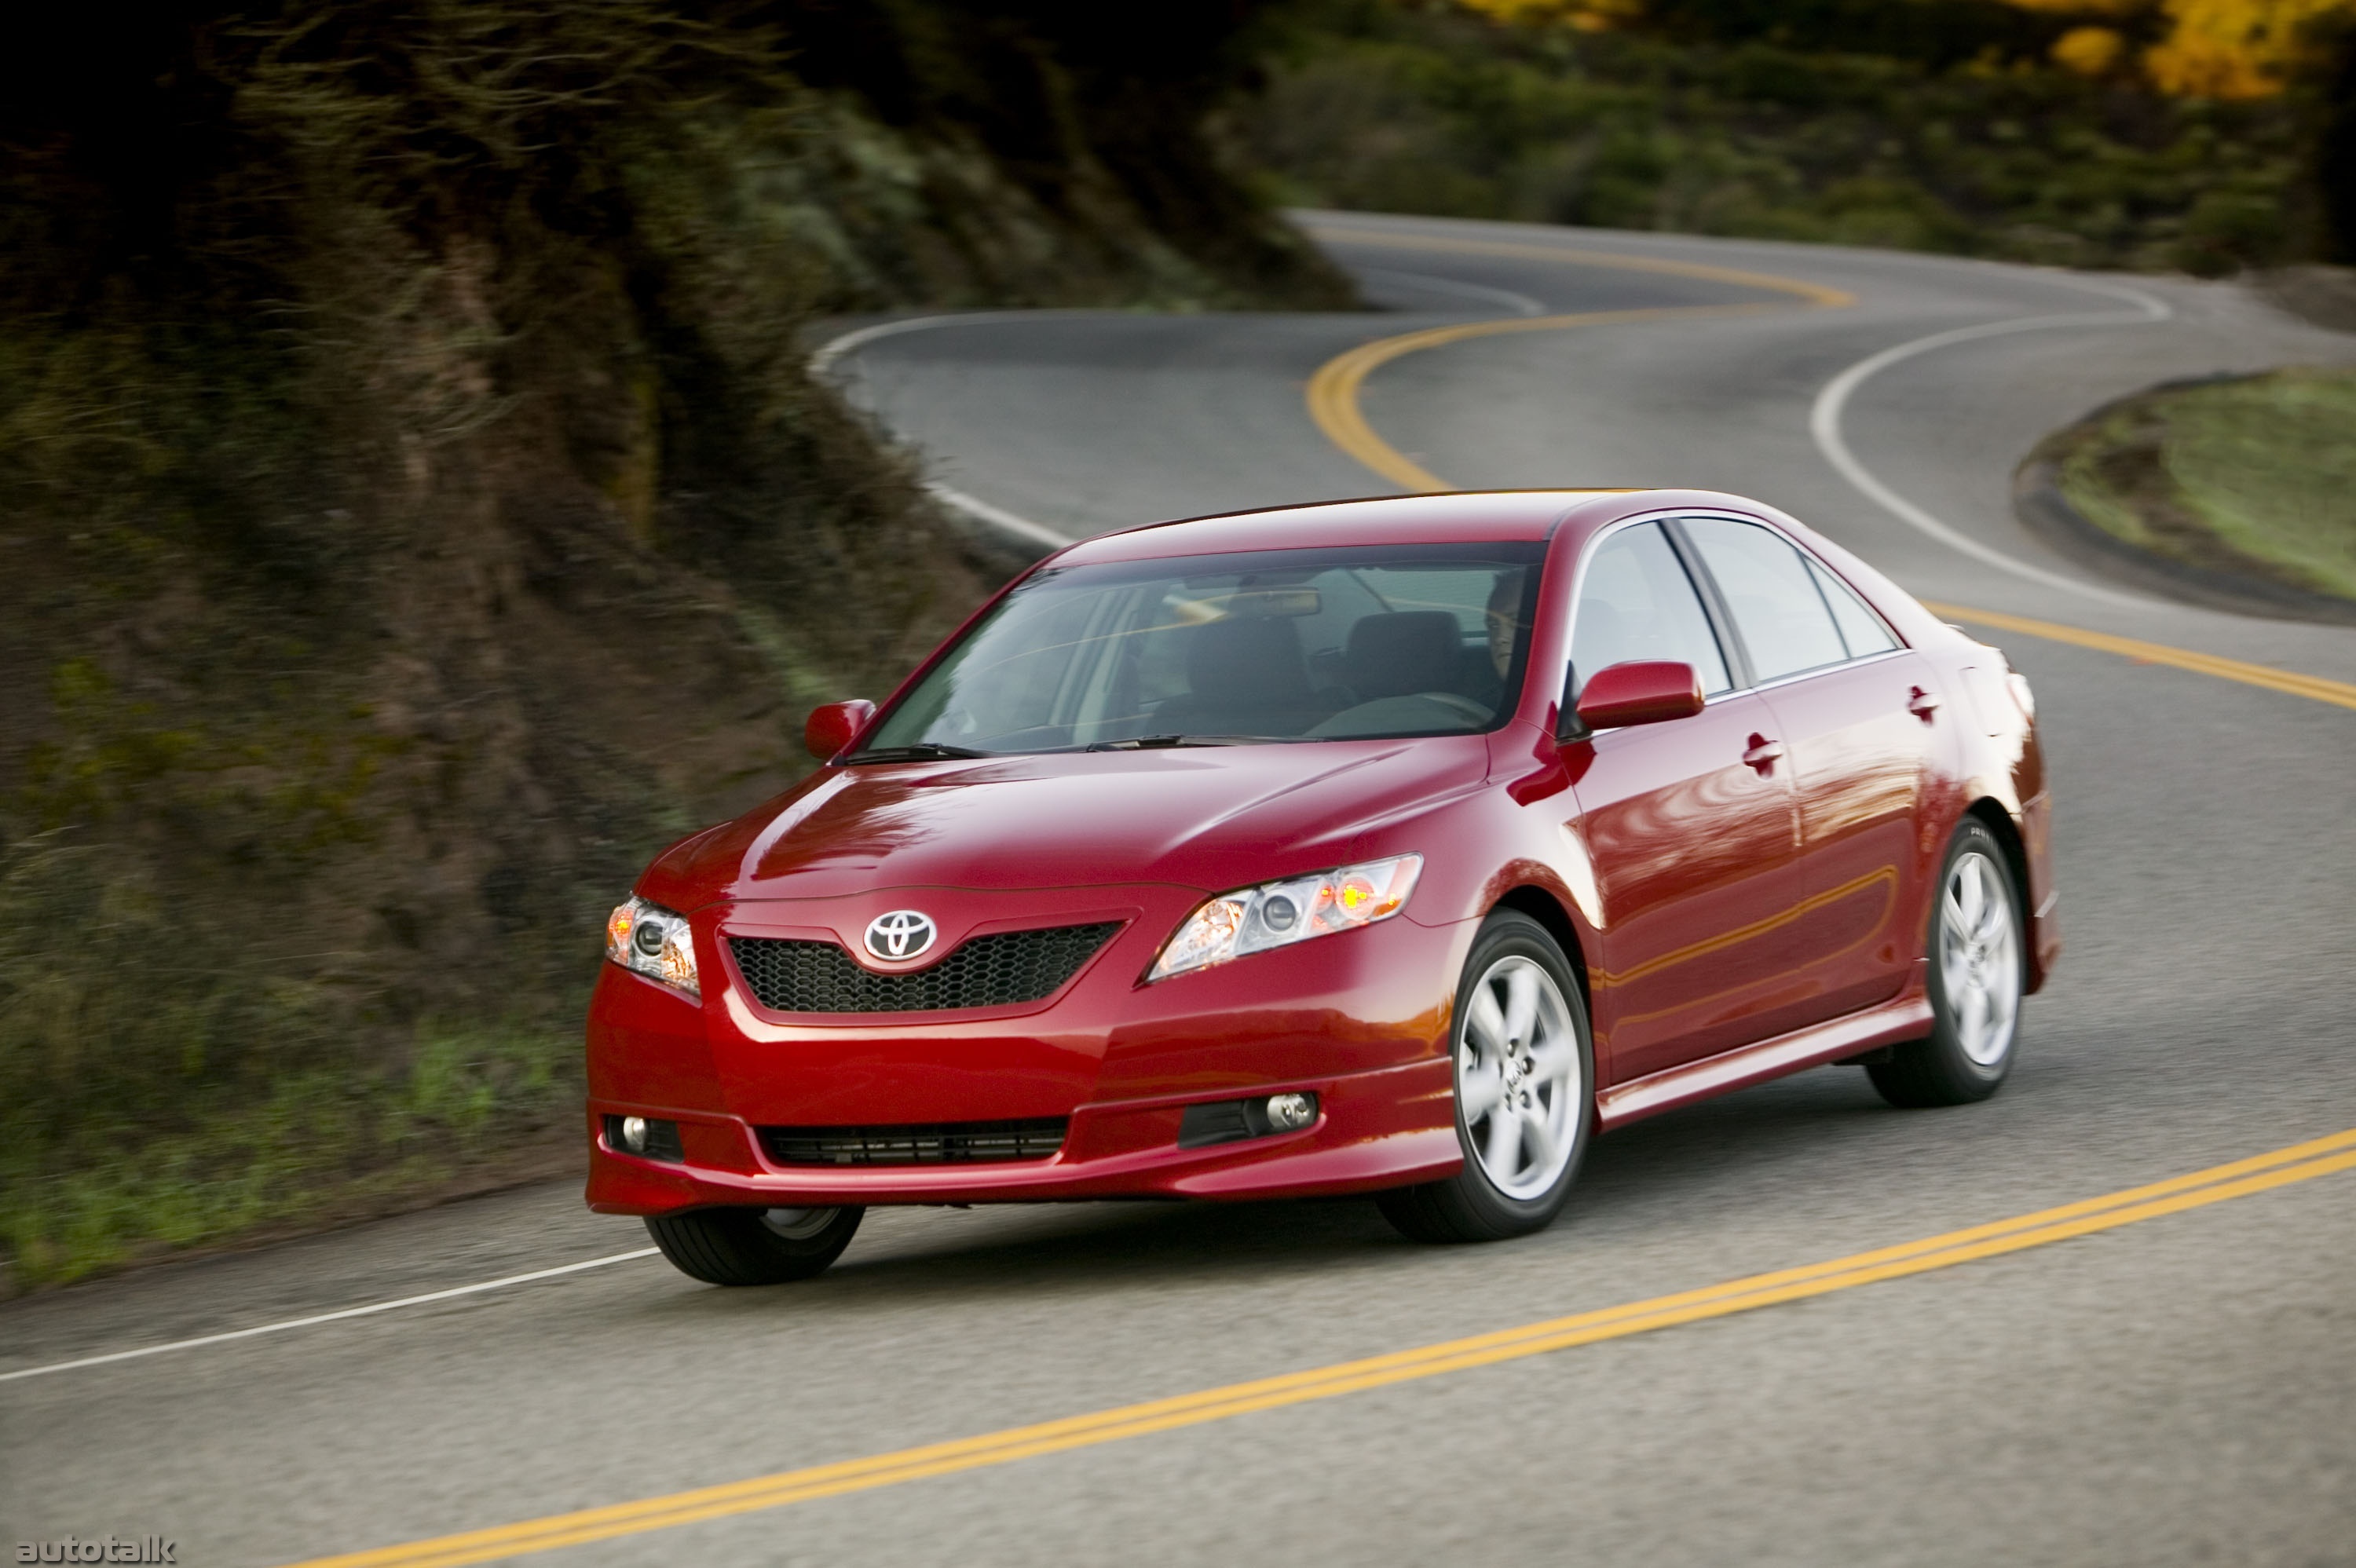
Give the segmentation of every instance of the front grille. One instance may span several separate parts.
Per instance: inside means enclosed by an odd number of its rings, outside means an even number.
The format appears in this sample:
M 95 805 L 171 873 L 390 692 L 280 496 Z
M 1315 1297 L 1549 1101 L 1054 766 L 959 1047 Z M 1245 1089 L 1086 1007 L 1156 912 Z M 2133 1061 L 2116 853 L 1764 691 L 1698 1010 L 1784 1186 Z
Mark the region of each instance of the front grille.
M 1023 1120 L 884 1126 L 760 1127 L 762 1145 L 773 1162 L 788 1165 L 859 1166 L 988 1162 L 1047 1158 L 1059 1151 L 1068 1128 L 1066 1117 Z
M 1055 991 L 1120 928 L 1119 922 L 997 933 L 971 938 L 928 968 L 900 974 L 877 974 L 859 965 L 842 947 L 833 942 L 733 936 L 728 940 L 738 967 L 754 996 L 766 1007 L 777 1011 L 809 1013 L 893 1013 L 1011 1006 L 1041 1000 Z

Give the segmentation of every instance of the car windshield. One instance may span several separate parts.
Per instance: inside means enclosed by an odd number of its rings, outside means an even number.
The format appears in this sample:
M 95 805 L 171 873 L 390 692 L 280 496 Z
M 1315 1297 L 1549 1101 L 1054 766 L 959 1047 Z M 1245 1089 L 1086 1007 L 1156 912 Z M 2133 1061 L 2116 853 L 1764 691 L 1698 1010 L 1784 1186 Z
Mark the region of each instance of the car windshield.
M 894 708 L 851 762 L 919 756 L 1472 733 L 1493 729 L 1512 708 L 1520 685 L 1543 544 L 1519 541 L 1269 551 L 1045 569 L 1013 591 Z

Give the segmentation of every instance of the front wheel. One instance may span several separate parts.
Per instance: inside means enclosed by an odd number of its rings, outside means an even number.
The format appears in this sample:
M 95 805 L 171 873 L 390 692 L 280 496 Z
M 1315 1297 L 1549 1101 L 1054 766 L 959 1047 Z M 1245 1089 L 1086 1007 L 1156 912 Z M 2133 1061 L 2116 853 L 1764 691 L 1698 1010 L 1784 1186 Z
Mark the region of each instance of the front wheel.
M 1967 817 L 1952 838 L 1943 867 L 1927 942 L 1927 987 L 1933 1012 L 1933 1032 L 1925 1039 L 1894 1047 L 1888 1060 L 1869 1065 L 1871 1082 L 1888 1103 L 1904 1109 L 1954 1105 L 1984 1100 L 1997 1091 L 2013 1064 L 2025 980 L 2025 947 L 2019 894 L 2002 848 L 1984 824 Z
M 1593 1132 L 1592 1042 L 1581 996 L 1559 946 L 1539 923 L 1513 911 L 1493 913 L 1475 940 L 1457 997 L 1453 1038 L 1455 1119 L 1465 1164 L 1450 1179 L 1378 1195 L 1384 1215 L 1409 1239 L 1436 1243 L 1492 1241 L 1529 1233 L 1549 1225 L 1562 1208 Z
M 770 1285 L 810 1278 L 829 1268 L 847 1246 L 863 1217 L 863 1207 L 848 1206 L 829 1208 L 712 1208 L 647 1219 L 645 1224 L 666 1259 L 683 1273 L 706 1283 L 729 1286 Z

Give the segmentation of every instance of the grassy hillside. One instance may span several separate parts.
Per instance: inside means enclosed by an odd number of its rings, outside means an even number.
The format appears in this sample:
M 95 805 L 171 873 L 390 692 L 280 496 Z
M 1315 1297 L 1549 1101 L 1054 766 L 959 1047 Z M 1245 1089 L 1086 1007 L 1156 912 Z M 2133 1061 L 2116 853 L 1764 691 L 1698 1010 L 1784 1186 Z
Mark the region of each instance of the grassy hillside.
M 1589 31 L 1561 21 L 1566 6 L 1481 0 L 1486 10 L 1531 17 L 1514 23 L 1442 0 L 1311 0 L 1268 65 L 1263 90 L 1227 117 L 1226 134 L 1282 200 L 1309 205 L 1901 247 L 2063 265 L 2180 268 L 2211 276 L 2311 252 L 2322 224 L 2309 189 L 2320 90 L 2231 101 L 2168 96 L 2133 76 L 2072 71 L 2051 57 L 2077 19 L 2062 6 L 2029 11 L 1986 0 L 1658 0 L 1593 6 L 1625 22 Z
M 819 314 L 915 304 L 1320 304 L 1344 298 L 1341 281 L 1215 169 L 1196 123 L 1245 60 L 1252 7 L 1086 5 L 871 0 L 719 6 L 660 0 L 203 0 L 183 7 L 59 6 L 15 19 L 0 64 L 0 1290 L 66 1279 L 131 1257 L 389 1204 L 530 1167 L 578 1140 L 577 1029 L 605 911 L 662 842 L 783 789 L 804 767 L 798 729 L 814 700 L 882 691 L 1004 571 L 926 507 L 910 472 L 801 369 L 798 333 Z

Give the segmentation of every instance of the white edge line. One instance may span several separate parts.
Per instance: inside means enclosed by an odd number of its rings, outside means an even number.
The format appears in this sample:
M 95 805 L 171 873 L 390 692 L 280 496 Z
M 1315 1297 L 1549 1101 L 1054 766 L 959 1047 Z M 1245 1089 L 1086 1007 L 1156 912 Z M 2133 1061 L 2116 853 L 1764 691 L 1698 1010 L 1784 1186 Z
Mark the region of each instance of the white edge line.
M 2139 307 L 2135 317 L 2085 313 L 2032 317 L 1952 329 L 1884 349 L 1844 369 L 1820 390 L 1810 411 L 1809 431 L 1821 453 L 1854 487 L 1909 526 L 1962 553 L 2019 577 L 2109 603 L 2139 610 L 2162 608 L 2148 598 L 2115 592 L 2015 559 L 1956 529 L 1895 491 L 1867 469 L 1849 448 L 1840 424 L 1851 395 L 1871 377 L 1904 360 L 1954 344 L 2026 332 L 2078 327 L 2142 325 L 2168 320 L 2174 314 L 2163 301 L 2135 288 L 2071 278 L 2070 285 L 2112 295 Z
M 823 379 L 841 357 L 881 338 L 935 328 L 999 322 L 1102 315 L 1106 313 L 1087 311 L 1041 311 L 1026 312 L 984 311 L 926 315 L 885 322 L 841 334 L 819 347 L 807 359 L 807 368 L 813 377 Z M 942 504 L 1027 541 L 1059 549 L 1076 541 L 1073 538 L 941 483 L 927 480 L 923 488 Z
M 1044 310 L 992 310 L 944 313 L 890 320 L 848 332 L 824 342 L 808 357 L 807 368 L 814 376 L 825 376 L 841 357 L 878 340 L 907 333 L 952 326 L 996 323 L 1095 317 L 1124 314 L 1117 311 L 1080 309 L 1047 309 Z
M 1013 535 L 1056 549 L 1077 542 L 1072 538 L 938 482 L 927 481 L 925 485 L 926 491 L 945 505 Z
M 812 376 L 825 377 L 839 357 L 874 341 L 905 333 L 991 319 L 1002 313 L 976 312 L 926 315 L 889 321 L 850 331 L 827 341 L 809 355 L 807 368 Z
M 415 1296 L 220 1333 L 0 1373 L 1 1382 L 116 1362 L 367 1316 L 476 1294 L 652 1256 L 659 1249 L 648 1247 L 576 1263 Z

